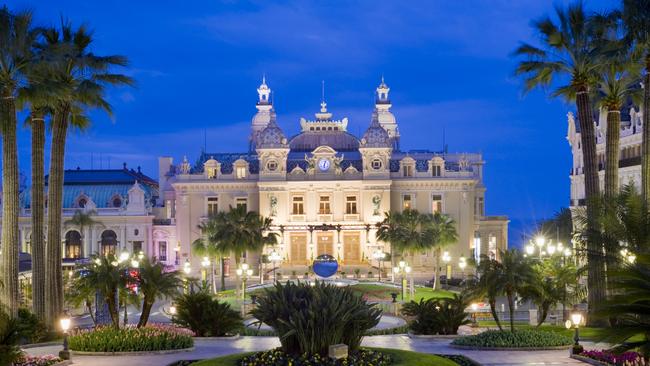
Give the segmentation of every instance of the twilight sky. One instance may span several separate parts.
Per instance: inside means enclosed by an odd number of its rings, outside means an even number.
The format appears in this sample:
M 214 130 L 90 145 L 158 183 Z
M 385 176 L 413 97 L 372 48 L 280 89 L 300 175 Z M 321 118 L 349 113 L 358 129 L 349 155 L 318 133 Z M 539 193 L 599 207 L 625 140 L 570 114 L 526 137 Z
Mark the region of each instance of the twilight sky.
M 279 124 L 289 136 L 299 131 L 299 117 L 312 117 L 320 103 L 321 80 L 325 80 L 328 108 L 336 118 L 350 117 L 349 131 L 359 136 L 369 124 L 374 100 L 373 93 L 383 74 L 391 90 L 392 109 L 401 130 L 403 149 L 442 149 L 443 129 L 450 152 L 483 152 L 485 161 L 486 214 L 504 214 L 511 217 L 510 243 L 516 246 L 530 229 L 530 223 L 549 216 L 569 202 L 570 149 L 566 140 L 566 113 L 574 108 L 539 91 L 523 95 L 520 81 L 512 76 L 516 61 L 509 55 L 520 41 L 536 42 L 529 22 L 553 10 L 554 1 L 516 0 L 310 2 L 306 1 L 125 1 L 10 0 L 7 5 L 13 9 L 32 9 L 39 25 L 57 25 L 62 15 L 76 24 L 88 23 L 95 31 L 94 53 L 127 55 L 132 65 L 125 71 L 137 79 L 137 88 L 113 89 L 108 97 L 116 112 L 113 119 L 95 112 L 92 129 L 72 132 L 67 148 L 66 168 L 91 168 L 91 152 L 95 166 L 117 168 L 125 161 L 131 168 L 140 165 L 146 174 L 157 178 L 157 156 L 173 156 L 177 162 L 186 154 L 192 162 L 198 157 L 207 135 L 207 150 L 215 152 L 246 151 L 250 120 L 255 113 L 256 89 L 264 73 L 272 90 Z M 19 138 L 20 170 L 29 174 L 30 131 L 22 130 Z M 602 11 L 617 5 L 616 1 L 586 0 L 589 10 Z

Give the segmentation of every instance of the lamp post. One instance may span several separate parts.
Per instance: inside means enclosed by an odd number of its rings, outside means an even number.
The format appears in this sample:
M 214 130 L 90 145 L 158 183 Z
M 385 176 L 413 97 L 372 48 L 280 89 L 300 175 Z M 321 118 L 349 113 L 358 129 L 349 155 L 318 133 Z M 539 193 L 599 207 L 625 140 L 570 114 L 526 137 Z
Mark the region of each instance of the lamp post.
M 378 262 L 378 277 L 380 283 L 381 281 L 381 267 L 384 257 L 385 259 L 386 253 L 378 249 L 373 253 L 373 258 L 377 260 Z
M 410 273 L 411 271 L 411 267 L 407 265 L 406 261 L 401 261 L 398 263 L 398 267 L 394 267 L 393 269 L 393 273 L 401 275 L 402 296 L 402 300 L 403 302 L 406 296 L 406 275 Z
M 183 280 L 185 284 L 185 289 L 188 294 L 189 292 L 189 283 L 188 279 L 189 275 L 191 272 L 191 265 L 189 259 L 186 259 L 185 263 L 184 261 L 183 271 L 185 275 L 183 278 Z
M 63 349 L 59 353 L 59 357 L 64 360 L 70 360 L 70 354 L 68 346 L 68 332 L 70 328 L 71 323 L 71 319 L 66 311 L 64 313 L 60 320 L 60 325 L 62 330 L 64 334 L 63 343 Z
M 176 305 L 172 304 L 169 309 L 169 313 L 171 316 L 171 321 L 173 324 L 174 320 L 174 316 L 176 315 L 177 311 Z
M 448 287 L 449 275 L 450 277 L 449 262 L 451 261 L 451 257 L 449 253 L 450 252 L 445 251 L 442 256 L 442 259 L 445 264 L 445 286 Z
M 207 270 L 211 263 L 208 257 L 203 257 L 203 259 L 201 263 L 202 267 L 202 281 L 205 283 L 207 283 Z
M 477 303 L 473 303 L 471 304 L 472 316 L 472 326 L 477 328 L 478 324 L 476 313 L 478 309 L 478 305 Z
M 242 300 L 245 300 L 246 285 L 248 278 L 252 276 L 253 274 L 253 270 L 248 267 L 250 266 L 246 263 L 242 263 L 238 269 L 236 271 L 237 276 L 241 277 L 242 283 L 242 297 L 241 295 Z
M 276 277 L 276 262 L 278 262 L 282 260 L 282 258 L 280 254 L 274 249 L 273 250 L 268 256 L 268 259 L 272 262 L 273 266 L 273 279 L 274 283 L 277 282 Z
M 574 338 L 573 336 L 574 344 L 572 350 L 574 354 L 582 352 L 583 348 L 579 343 L 579 327 L 583 320 L 583 316 L 581 312 L 575 307 L 571 314 L 570 320 L 567 320 L 565 323 L 566 328 L 569 329 L 572 327 L 575 329 Z
M 458 265 L 462 272 L 462 278 L 464 281 L 465 277 L 465 273 L 464 271 L 467 265 L 466 257 L 462 256 L 459 258 L 459 262 Z

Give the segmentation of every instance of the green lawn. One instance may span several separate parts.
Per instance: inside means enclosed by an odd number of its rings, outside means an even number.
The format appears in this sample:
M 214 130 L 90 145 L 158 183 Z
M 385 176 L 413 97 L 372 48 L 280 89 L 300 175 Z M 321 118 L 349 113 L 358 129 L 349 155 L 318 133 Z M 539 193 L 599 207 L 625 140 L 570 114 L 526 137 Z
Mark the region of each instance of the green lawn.
M 572 339 L 575 331 L 574 329 L 567 329 L 563 326 L 543 325 L 536 329 L 562 334 Z M 579 329 L 580 339 L 596 339 L 602 330 L 601 328 L 582 327 Z M 496 322 L 492 320 L 488 321 L 479 321 L 479 326 L 482 327 L 496 328 Z M 515 322 L 515 329 L 533 329 L 536 327 L 528 325 L 527 323 Z M 501 321 L 502 326 L 506 331 L 510 327 L 508 322 Z
M 434 355 L 420 353 L 400 350 L 380 348 L 372 348 L 375 350 L 388 354 L 393 358 L 393 362 L 391 366 L 458 366 L 458 364 L 450 360 Z M 250 354 L 251 353 L 241 353 L 243 354 L 238 354 L 220 357 L 203 361 L 193 364 L 193 366 L 236 366 L 238 360 Z
M 386 301 L 391 300 L 391 293 L 396 292 L 399 294 L 398 299 L 401 299 L 401 289 L 396 287 L 373 284 L 361 284 L 351 286 L 352 290 L 366 296 L 370 300 L 382 300 Z M 421 287 L 416 287 L 414 300 L 418 301 L 422 299 L 449 297 L 453 296 L 453 292 L 444 290 L 439 290 L 435 291 L 431 288 Z

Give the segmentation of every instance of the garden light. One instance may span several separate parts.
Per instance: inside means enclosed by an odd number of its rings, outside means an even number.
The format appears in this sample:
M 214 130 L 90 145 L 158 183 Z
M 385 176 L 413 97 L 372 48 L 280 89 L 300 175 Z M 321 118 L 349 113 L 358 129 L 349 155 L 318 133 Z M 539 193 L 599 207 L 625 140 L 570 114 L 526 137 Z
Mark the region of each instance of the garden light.
M 60 322 L 60 326 L 64 334 L 63 345 L 63 349 L 59 353 L 59 357 L 64 360 L 70 360 L 70 354 L 68 346 L 68 332 L 70 328 L 71 323 L 71 319 L 66 311 L 58 322 Z

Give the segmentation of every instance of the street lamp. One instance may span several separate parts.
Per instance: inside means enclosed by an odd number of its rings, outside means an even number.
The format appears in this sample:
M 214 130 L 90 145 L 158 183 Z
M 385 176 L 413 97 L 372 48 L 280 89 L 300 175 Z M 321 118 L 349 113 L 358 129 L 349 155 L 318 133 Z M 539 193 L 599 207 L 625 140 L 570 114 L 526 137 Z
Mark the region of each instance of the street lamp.
M 472 316 L 472 326 L 476 327 L 478 325 L 476 313 L 478 309 L 478 305 L 477 303 L 473 303 L 471 304 Z
M 451 261 L 451 257 L 449 253 L 450 252 L 445 251 L 442 256 L 442 259 L 445 263 L 445 286 L 448 287 L 448 282 L 449 278 L 448 278 L 450 274 L 449 265 L 448 263 Z
M 171 304 L 169 309 L 169 313 L 171 316 L 171 322 L 173 323 L 174 321 L 174 317 L 177 313 L 177 309 L 175 305 Z
M 465 279 L 465 275 L 464 271 L 467 265 L 466 258 L 463 256 L 462 255 L 459 259 L 459 261 L 458 265 L 462 272 L 463 281 Z
M 382 251 L 378 249 L 373 253 L 373 258 L 378 261 L 378 274 L 379 282 L 381 282 L 381 266 L 384 258 L 385 258 L 386 255 L 387 254 Z
M 406 296 L 406 275 L 410 273 L 411 271 L 411 267 L 407 265 L 406 261 L 401 261 L 398 263 L 398 267 L 394 267 L 392 271 L 396 274 L 400 274 L 401 276 L 402 294 L 402 302 Z
M 62 330 L 64 334 L 63 345 L 63 349 L 59 353 L 59 357 L 64 360 L 70 360 L 70 352 L 68 346 L 68 332 L 70 328 L 71 322 L 71 318 L 65 311 L 60 321 L 60 325 Z
M 574 309 L 570 316 L 570 320 L 567 320 L 565 323 L 566 328 L 569 329 L 572 327 L 575 329 L 574 338 L 573 337 L 574 343 L 572 350 L 574 354 L 582 352 L 583 347 L 579 343 L 579 327 L 583 320 L 583 316 L 581 312 L 574 307 Z
M 210 265 L 211 263 L 208 257 L 203 257 L 203 259 L 201 263 L 202 267 L 202 280 L 203 282 L 207 282 L 207 269 Z
M 186 275 L 189 275 L 191 272 L 191 265 L 189 261 L 189 259 L 186 259 L 183 270 Z
M 276 262 L 282 261 L 282 257 L 274 248 L 271 253 L 268 255 L 268 259 L 272 262 L 273 266 L 273 275 L 274 283 L 277 282 L 276 277 Z
M 237 276 L 239 276 L 242 280 L 242 300 L 245 300 L 246 285 L 248 278 L 252 276 L 253 274 L 253 270 L 248 267 L 250 266 L 246 263 L 242 263 L 238 269 L 236 271 Z
M 120 252 L 119 261 L 120 263 L 124 262 L 129 259 L 130 255 L 126 249 L 125 247 L 121 253 Z

